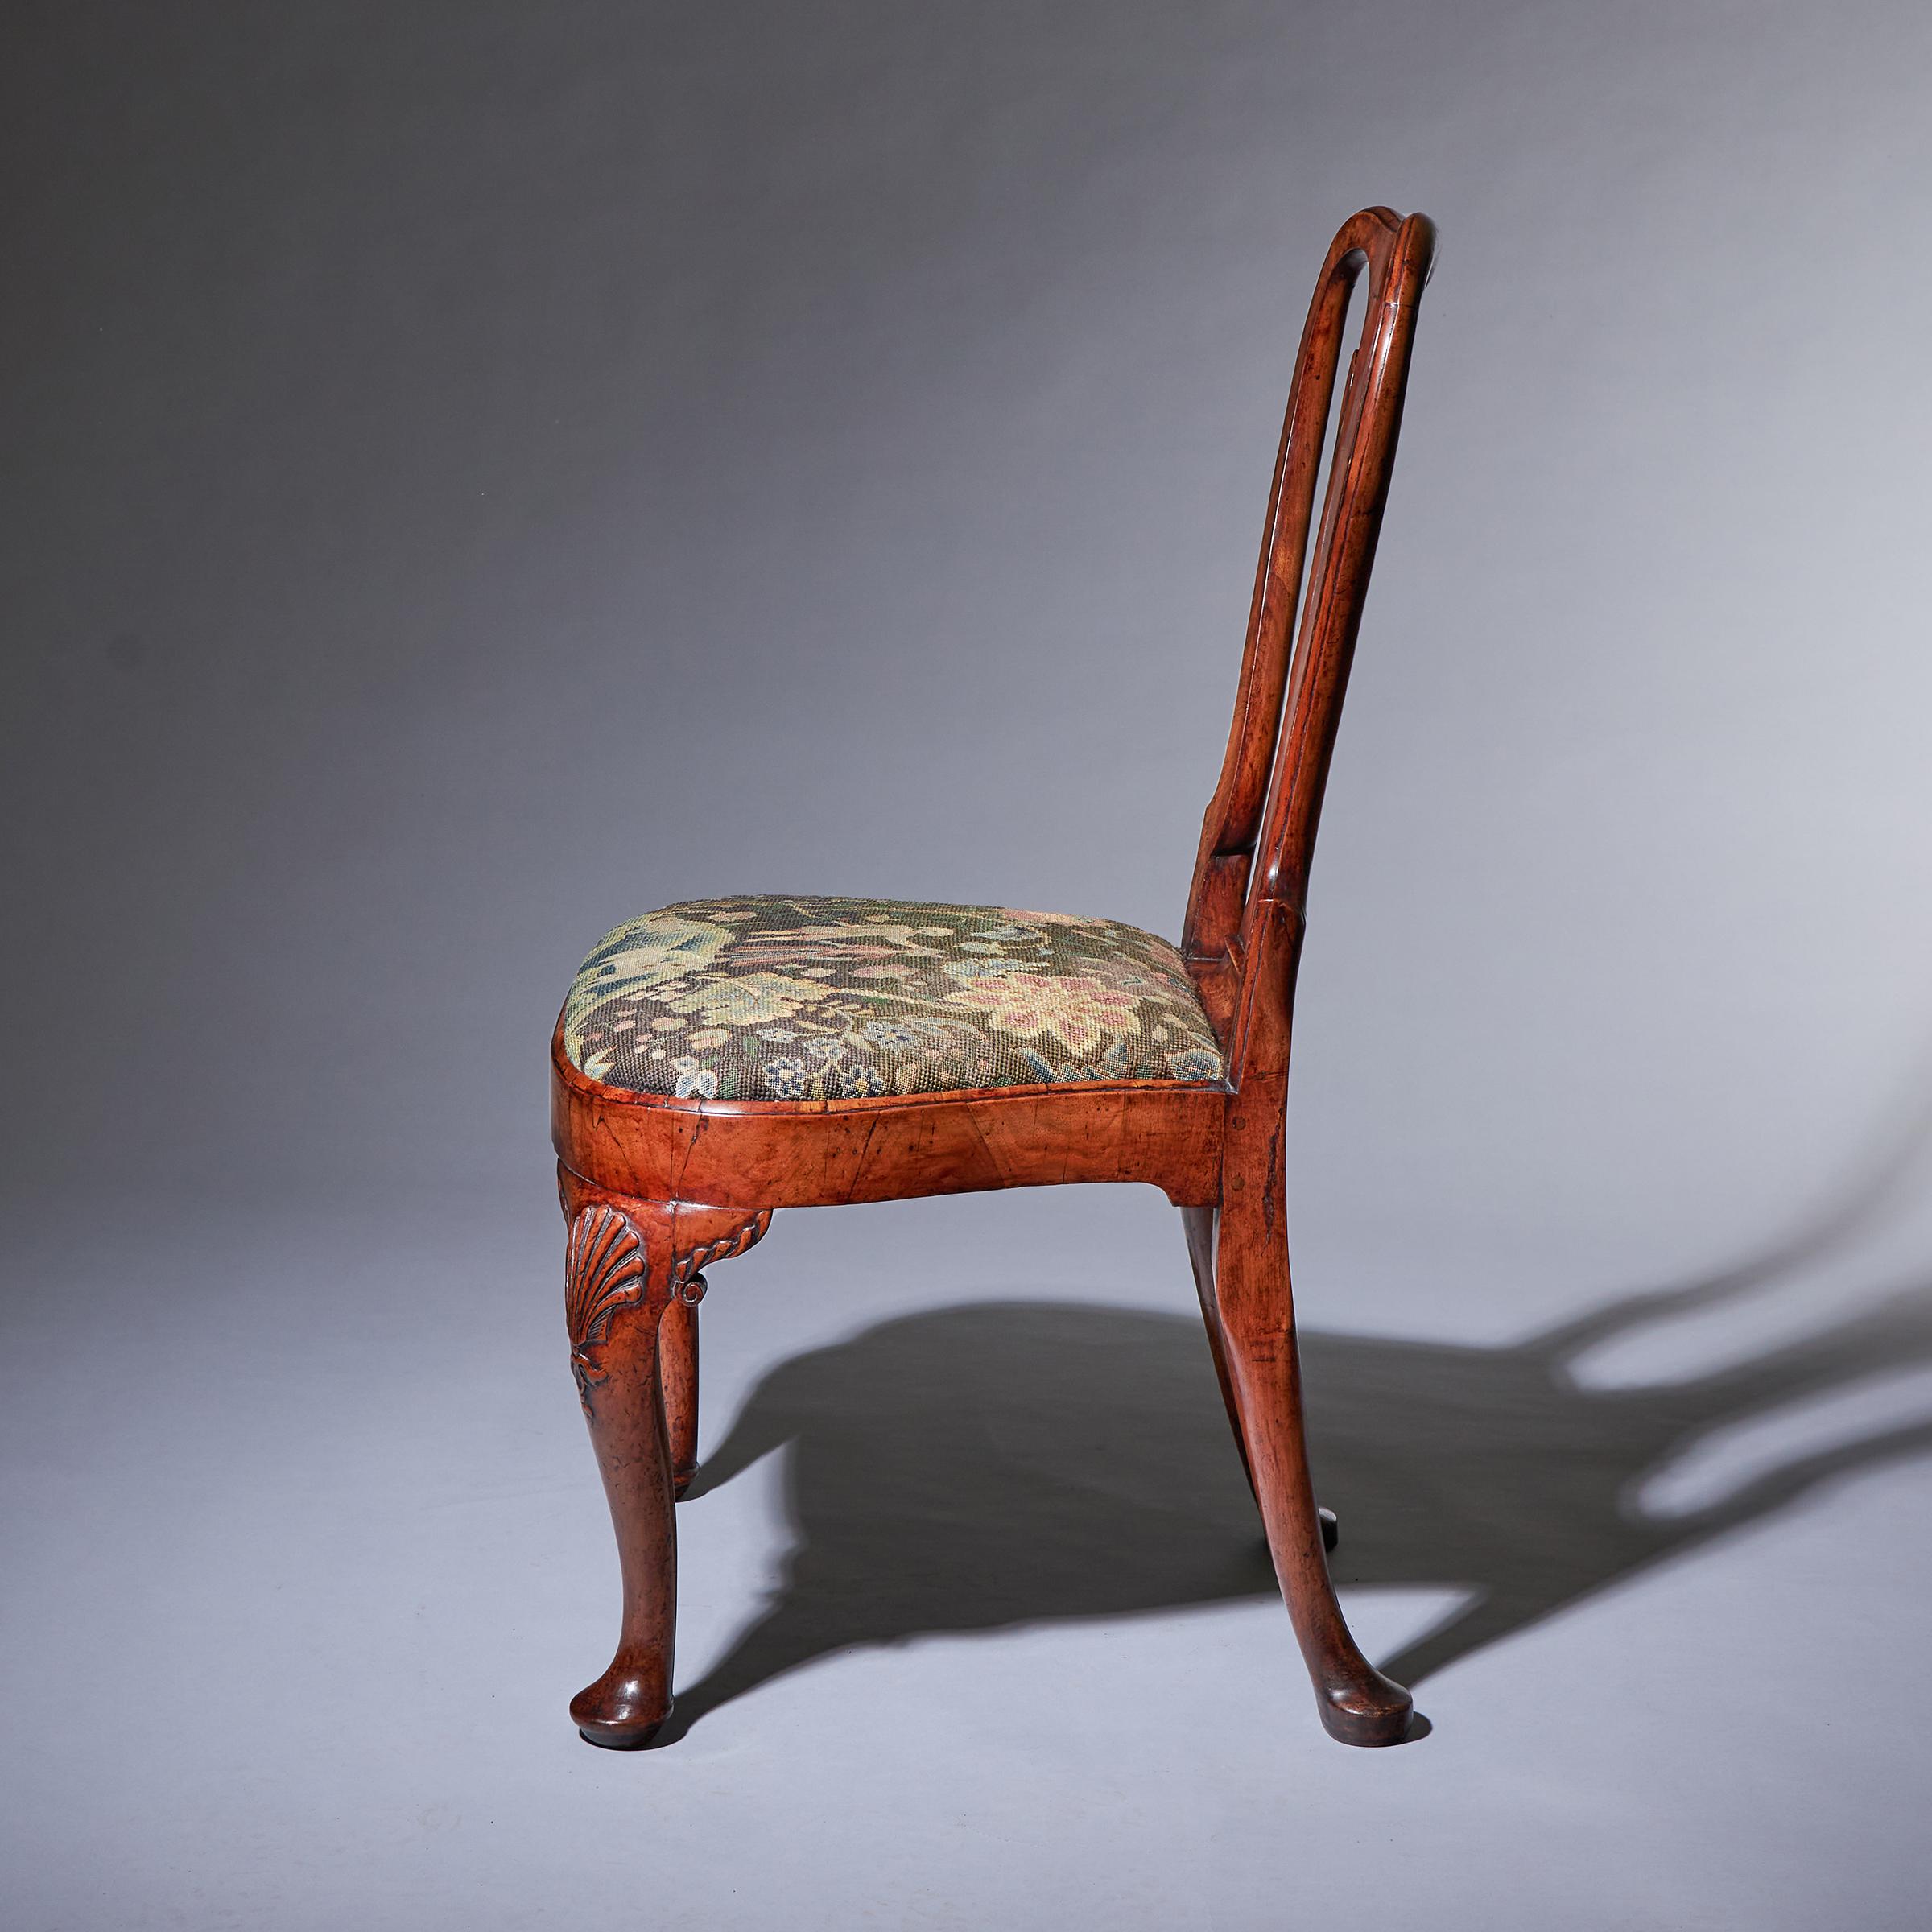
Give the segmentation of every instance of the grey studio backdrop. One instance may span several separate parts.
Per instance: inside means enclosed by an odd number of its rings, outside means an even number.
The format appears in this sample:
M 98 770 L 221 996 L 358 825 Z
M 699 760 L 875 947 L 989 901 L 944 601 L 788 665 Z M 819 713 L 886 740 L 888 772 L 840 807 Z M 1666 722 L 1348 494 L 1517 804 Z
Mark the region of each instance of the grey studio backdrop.
M 1925 357 L 1932 17 L 1897 4 L 1158 6 L 20 7 L 1 74 L 6 902 L 5 1823 L 10 1926 L 389 1925 L 1278 1925 L 1302 1887 L 1336 1925 L 1899 1926 L 1923 1923 L 1932 1253 L 1923 1131 L 1932 1102 Z M 614 1564 L 564 1365 L 544 1096 L 547 1031 L 578 957 L 620 917 L 698 894 L 781 890 L 957 898 L 1101 913 L 1174 934 L 1227 722 L 1278 418 L 1311 279 L 1335 223 L 1369 200 L 1433 213 L 1444 237 L 1315 873 L 1289 1154 L 1298 1281 L 1346 1603 L 1370 1649 L 1414 1675 L 1434 1734 L 1397 1753 L 1348 1754 L 1322 1740 L 1253 1537 L 1165 1203 L 1119 1189 L 784 1216 L 706 1303 L 705 1476 L 683 1513 L 683 1737 L 671 1752 L 592 1754 L 563 1716 L 614 1629 Z

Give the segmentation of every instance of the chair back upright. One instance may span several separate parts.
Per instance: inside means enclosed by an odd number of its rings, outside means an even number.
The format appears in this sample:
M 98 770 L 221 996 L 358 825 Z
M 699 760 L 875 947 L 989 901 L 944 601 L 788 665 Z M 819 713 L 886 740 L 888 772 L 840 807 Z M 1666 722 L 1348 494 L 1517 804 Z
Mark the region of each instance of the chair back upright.
M 1220 781 L 1206 813 L 1183 931 L 1183 952 L 1228 1051 L 1230 1081 L 1286 1077 L 1290 1017 L 1310 866 L 1323 795 L 1396 452 L 1418 305 L 1432 263 L 1435 232 L 1429 218 L 1377 207 L 1358 213 L 1335 236 L 1303 330 L 1274 478 L 1232 729 Z M 1352 291 L 1365 270 L 1368 279 L 1360 338 L 1350 359 L 1312 552 L 1309 535 Z

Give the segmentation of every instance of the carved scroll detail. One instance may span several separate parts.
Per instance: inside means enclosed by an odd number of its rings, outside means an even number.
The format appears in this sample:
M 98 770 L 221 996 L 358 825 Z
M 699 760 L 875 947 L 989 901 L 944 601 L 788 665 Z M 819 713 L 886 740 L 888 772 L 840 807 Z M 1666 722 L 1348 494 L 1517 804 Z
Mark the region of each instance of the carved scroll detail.
M 589 1352 L 608 1338 L 611 1320 L 619 1309 L 641 1302 L 648 1287 L 648 1265 L 642 1241 L 626 1218 L 615 1210 L 600 1203 L 584 1209 L 572 1221 L 567 1251 L 566 1315 L 572 1344 L 572 1364 L 581 1402 L 588 1412 L 590 1385 L 604 1378 Z
M 766 1233 L 770 1224 L 772 1212 L 769 1210 L 758 1212 L 739 1226 L 718 1239 L 679 1255 L 673 1265 L 671 1288 L 681 1300 L 693 1307 L 703 1298 L 706 1285 L 700 1270 L 712 1261 L 733 1257 L 745 1252 Z

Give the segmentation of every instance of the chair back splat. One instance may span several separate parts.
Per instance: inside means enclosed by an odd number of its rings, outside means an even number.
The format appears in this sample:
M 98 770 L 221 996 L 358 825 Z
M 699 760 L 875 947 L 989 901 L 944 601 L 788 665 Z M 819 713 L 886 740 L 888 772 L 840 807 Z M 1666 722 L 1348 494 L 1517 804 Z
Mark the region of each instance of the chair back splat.
M 1355 215 L 1335 235 L 1318 283 L 1300 344 L 1269 502 L 1231 733 L 1220 781 L 1207 811 L 1186 914 L 1182 951 L 1208 1010 L 1228 1046 L 1231 1081 L 1286 1071 L 1288 1009 L 1321 802 L 1396 453 L 1418 305 L 1432 263 L 1435 232 L 1429 218 L 1377 207 Z M 1308 536 L 1352 291 L 1365 269 L 1368 276 L 1360 336 L 1350 361 L 1311 562 Z

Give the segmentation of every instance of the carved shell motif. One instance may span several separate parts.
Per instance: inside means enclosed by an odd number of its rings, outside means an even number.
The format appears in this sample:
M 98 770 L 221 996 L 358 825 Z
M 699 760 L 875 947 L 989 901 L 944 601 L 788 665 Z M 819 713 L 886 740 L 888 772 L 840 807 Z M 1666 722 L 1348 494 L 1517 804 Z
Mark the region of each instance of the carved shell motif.
M 603 1378 L 588 1352 L 608 1338 L 611 1319 L 619 1308 L 640 1302 L 648 1285 L 648 1269 L 642 1244 L 625 1217 L 608 1206 L 595 1205 L 580 1212 L 571 1224 L 567 1253 L 566 1315 L 572 1348 L 572 1360 L 580 1399 L 588 1410 L 589 1385 Z

